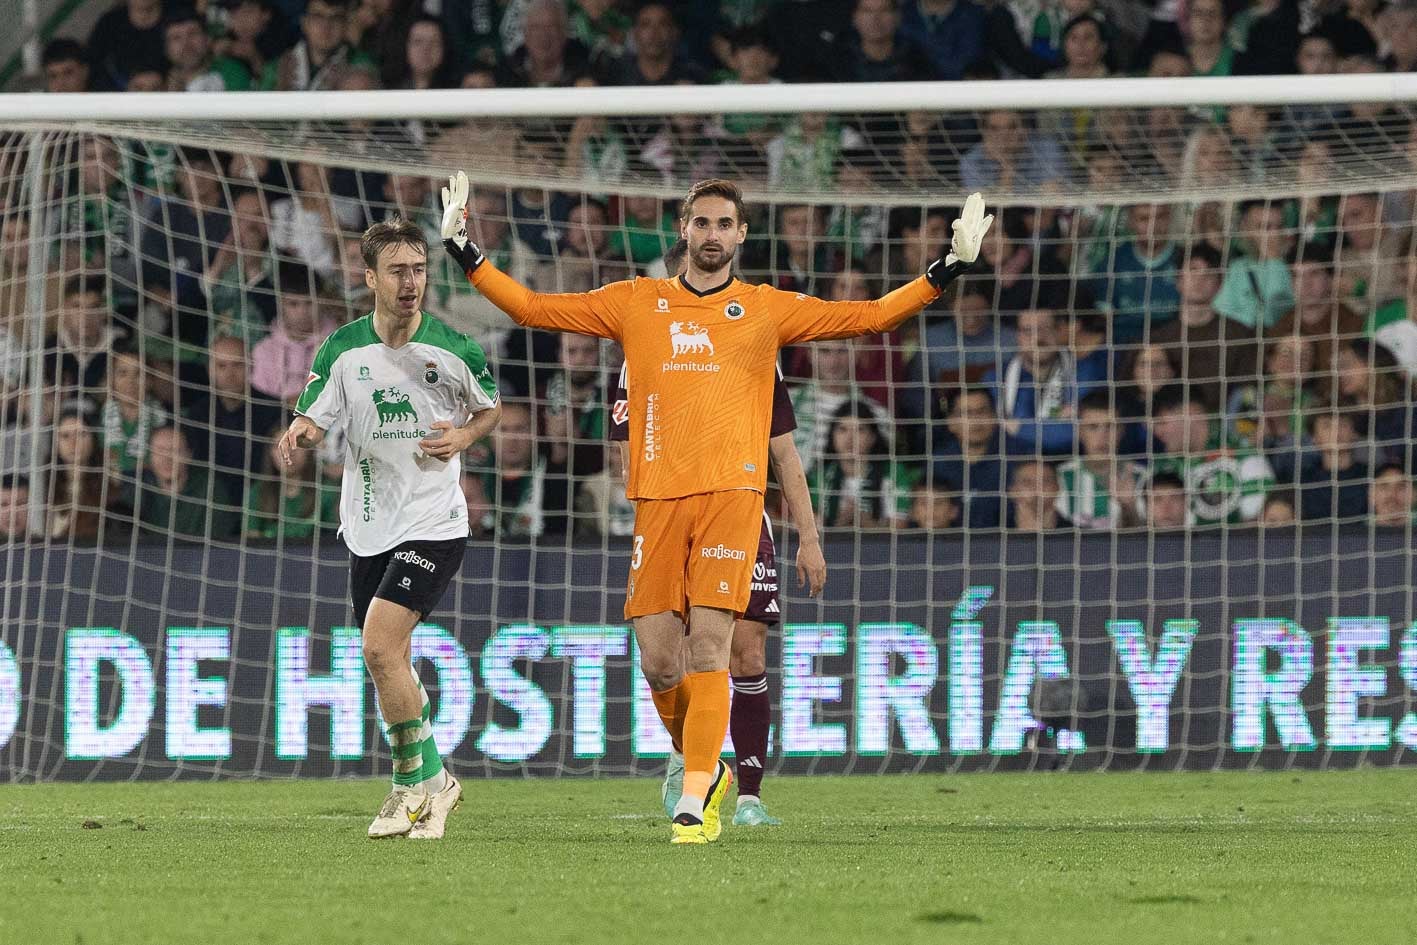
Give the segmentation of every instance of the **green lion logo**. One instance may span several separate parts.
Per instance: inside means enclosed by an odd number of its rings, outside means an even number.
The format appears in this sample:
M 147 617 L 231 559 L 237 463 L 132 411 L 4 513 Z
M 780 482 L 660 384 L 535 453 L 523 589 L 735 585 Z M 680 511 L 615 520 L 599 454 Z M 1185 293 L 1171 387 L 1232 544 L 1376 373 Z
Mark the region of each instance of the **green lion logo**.
M 380 428 L 387 421 L 399 420 L 406 417 L 414 423 L 418 423 L 418 415 L 409 401 L 408 395 L 403 393 L 396 387 L 385 389 L 378 389 L 373 392 L 372 398 L 378 414 Z

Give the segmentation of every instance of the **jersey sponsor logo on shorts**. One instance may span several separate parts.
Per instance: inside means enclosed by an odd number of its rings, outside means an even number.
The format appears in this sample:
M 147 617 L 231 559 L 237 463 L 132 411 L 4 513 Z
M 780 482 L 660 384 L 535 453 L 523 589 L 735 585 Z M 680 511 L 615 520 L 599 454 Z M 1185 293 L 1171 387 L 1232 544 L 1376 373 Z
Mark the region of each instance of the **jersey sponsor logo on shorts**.
M 764 592 L 774 594 L 779 592 L 778 573 L 776 566 L 768 566 L 761 560 L 755 561 L 751 590 L 755 592 Z
M 406 576 L 400 581 L 400 587 L 407 589 L 411 589 L 411 579 Z
M 410 402 L 408 395 L 402 392 L 396 387 L 377 389 L 373 392 L 372 397 L 379 419 L 380 428 L 387 422 L 407 419 L 416 424 L 418 420 L 418 414 Z
M 422 557 L 410 548 L 393 556 L 395 560 L 402 561 L 411 565 L 419 567 L 427 571 L 435 571 L 436 567 L 435 563 L 428 559 Z
M 731 320 L 736 320 L 744 316 L 746 311 L 742 304 L 736 300 L 732 300 L 726 306 L 724 310 L 725 317 Z
M 715 546 L 701 548 L 701 557 L 711 559 L 742 561 L 746 560 L 746 552 L 742 550 L 729 548 L 721 544 Z
M 653 462 L 657 457 L 658 405 L 658 392 L 648 395 L 646 403 L 643 456 L 645 462 Z
M 780 610 L 777 599 L 773 598 L 764 609 L 764 613 L 780 614 Z

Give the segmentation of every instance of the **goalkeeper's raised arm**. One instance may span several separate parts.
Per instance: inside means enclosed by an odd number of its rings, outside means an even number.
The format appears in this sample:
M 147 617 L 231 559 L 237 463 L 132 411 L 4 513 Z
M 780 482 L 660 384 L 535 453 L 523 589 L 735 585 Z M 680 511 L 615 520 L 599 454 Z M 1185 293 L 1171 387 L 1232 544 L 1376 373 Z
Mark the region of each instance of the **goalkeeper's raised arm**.
M 469 239 L 467 227 L 468 178 L 460 170 L 442 190 L 443 213 L 441 231 L 445 249 L 462 269 L 468 279 L 482 294 L 519 324 L 538 328 L 572 332 L 619 340 L 623 316 L 632 288 L 631 281 L 613 283 L 595 291 L 583 293 L 536 293 L 489 264 L 478 245 Z
M 786 345 L 818 339 L 847 337 L 889 331 L 933 301 L 957 276 L 973 265 L 994 216 L 985 214 L 983 197 L 976 192 L 967 199 L 961 217 L 953 222 L 951 243 L 921 277 L 873 302 L 831 302 L 763 287 L 757 289 L 775 296 L 767 304 L 778 324 L 779 344 Z M 588 293 L 547 294 L 534 292 L 497 270 L 468 236 L 466 204 L 469 190 L 466 175 L 459 171 L 442 191 L 444 210 L 441 229 L 445 247 L 477 289 L 521 325 L 601 336 L 621 341 L 625 318 L 631 314 L 636 292 L 634 280 L 617 282 Z M 714 281 L 746 237 L 747 225 L 742 219 L 726 221 L 730 229 L 720 232 L 721 221 L 685 217 L 681 220 L 682 234 L 690 244 L 688 272 L 677 279 L 700 298 L 730 284 L 732 279 L 716 287 Z M 709 181 L 691 188 L 687 206 L 702 186 L 728 183 Z M 657 292 L 659 305 L 668 301 Z
M 850 337 L 890 331 L 933 301 L 961 274 L 967 271 L 977 260 L 983 239 L 994 219 L 993 215 L 985 215 L 984 197 L 976 192 L 967 198 L 961 216 L 952 223 L 952 241 L 922 276 L 876 300 L 831 302 L 800 294 L 772 290 L 787 300 L 782 303 L 778 339 L 783 346 L 815 340 Z

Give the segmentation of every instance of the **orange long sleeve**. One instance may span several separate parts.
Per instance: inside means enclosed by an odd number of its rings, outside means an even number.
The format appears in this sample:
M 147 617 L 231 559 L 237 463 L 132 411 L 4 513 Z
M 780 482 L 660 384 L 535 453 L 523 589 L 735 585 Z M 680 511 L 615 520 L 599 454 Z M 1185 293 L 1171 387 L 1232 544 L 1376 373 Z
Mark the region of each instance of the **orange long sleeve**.
M 890 331 L 907 318 L 916 314 L 938 297 L 938 292 L 923 276 L 875 300 L 831 302 L 803 295 L 772 290 L 782 309 L 778 322 L 780 344 L 787 345 L 823 339 L 845 338 Z
M 490 261 L 485 261 L 470 275 L 470 281 L 482 294 L 519 324 L 539 328 L 577 333 L 620 340 L 624 316 L 634 291 L 634 280 L 616 282 L 587 293 L 538 293 L 522 285 L 493 266 Z

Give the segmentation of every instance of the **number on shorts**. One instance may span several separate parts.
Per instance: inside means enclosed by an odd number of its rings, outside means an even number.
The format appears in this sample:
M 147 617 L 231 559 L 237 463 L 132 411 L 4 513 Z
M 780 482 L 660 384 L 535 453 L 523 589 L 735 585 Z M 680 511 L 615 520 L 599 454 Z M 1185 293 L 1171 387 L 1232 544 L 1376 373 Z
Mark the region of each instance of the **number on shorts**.
M 642 549 L 644 541 L 644 536 L 640 535 L 635 535 L 634 540 L 631 564 L 631 570 L 638 570 L 642 563 Z

